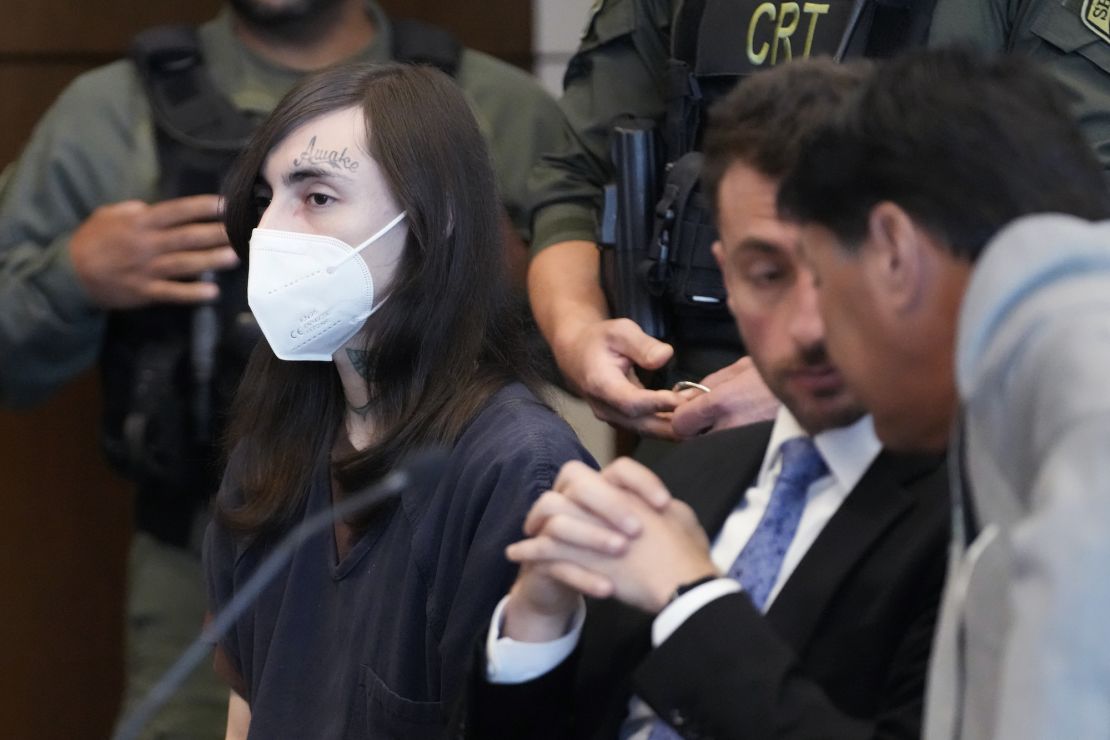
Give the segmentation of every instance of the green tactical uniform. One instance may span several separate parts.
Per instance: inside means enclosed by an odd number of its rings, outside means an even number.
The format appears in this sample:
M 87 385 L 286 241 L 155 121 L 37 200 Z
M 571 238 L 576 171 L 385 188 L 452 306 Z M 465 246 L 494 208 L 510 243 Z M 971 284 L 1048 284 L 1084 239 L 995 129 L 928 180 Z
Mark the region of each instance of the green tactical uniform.
M 1027 55 L 1036 60 L 1064 84 L 1073 98 L 1073 108 L 1080 125 L 1103 165 L 1105 174 L 1110 178 L 1110 20 L 1110 0 L 938 0 L 930 35 L 930 46 L 959 42 L 970 43 L 990 51 L 1011 51 Z
M 534 196 L 533 231 L 533 251 L 567 240 L 594 241 L 603 185 L 612 179 L 608 148 L 609 133 L 613 119 L 622 114 L 658 120 L 663 116 L 666 87 L 665 70 L 670 53 L 669 44 L 671 21 L 678 0 L 598 0 L 582 36 L 581 43 L 566 72 L 560 105 L 565 116 L 566 135 L 560 145 L 537 166 L 528 182 Z
M 598 0 L 584 31 L 580 47 L 568 67 L 561 105 L 569 127 L 561 149 L 538 165 L 529 183 L 534 192 L 534 250 L 567 240 L 594 241 L 602 188 L 611 178 L 608 148 L 609 124 L 621 113 L 659 120 L 664 112 L 666 60 L 669 56 L 671 23 L 681 0 Z M 937 0 L 929 42 L 932 46 L 968 40 L 992 50 L 1014 50 L 1040 59 L 1076 96 L 1076 114 L 1102 161 L 1110 168 L 1110 28 L 1101 16 L 1108 0 Z M 1090 27 L 1107 29 L 1102 36 Z M 736 41 L 744 43 L 742 27 Z M 1086 12 L 1090 26 L 1080 21 Z
M 97 207 L 130 199 L 157 201 L 159 173 L 150 108 L 134 64 L 123 59 L 76 78 L 38 124 L 22 156 L 0 175 L 0 404 L 31 404 L 96 362 L 105 328 L 106 313 L 92 304 L 77 280 L 68 249 L 71 234 Z M 202 626 L 206 601 L 199 558 L 195 552 L 169 546 L 140 531 L 132 543 L 129 578 L 127 679 L 127 705 L 142 697 Z M 463 50 L 456 78 L 471 102 L 489 143 L 500 192 L 511 219 L 526 238 L 527 208 L 521 199 L 527 174 L 541 151 L 552 148 L 561 135 L 557 123 L 561 116 L 554 100 L 528 74 L 478 51 Z M 263 61 L 240 45 L 233 36 L 230 11 L 199 28 L 201 50 L 215 85 L 242 110 L 267 113 L 302 75 Z M 146 729 L 144 737 L 173 738 L 223 737 L 229 690 L 204 666 Z M 388 61 L 392 45 L 389 20 L 375 3 L 367 2 L 367 10 L 377 30 L 373 42 L 357 56 L 362 61 Z
M 149 105 L 133 64 L 124 59 L 82 75 L 65 90 L 37 126 L 22 156 L 0 176 L 0 403 L 17 406 L 31 404 L 96 362 L 106 314 L 92 305 L 78 281 L 68 252 L 70 234 L 99 206 L 130 199 L 157 201 L 158 168 Z M 470 100 L 489 143 L 500 193 L 510 218 L 526 238 L 528 217 L 524 194 L 527 175 L 540 153 L 555 148 L 562 135 L 557 125 L 561 115 L 554 100 L 526 72 L 469 48 L 462 53 L 456 79 Z M 275 66 L 255 56 L 234 40 L 229 11 L 200 28 L 201 49 L 216 86 L 241 109 L 266 113 L 301 76 L 297 72 Z M 389 61 L 390 21 L 374 2 L 366 3 L 377 30 L 374 40 L 357 58 L 366 61 Z

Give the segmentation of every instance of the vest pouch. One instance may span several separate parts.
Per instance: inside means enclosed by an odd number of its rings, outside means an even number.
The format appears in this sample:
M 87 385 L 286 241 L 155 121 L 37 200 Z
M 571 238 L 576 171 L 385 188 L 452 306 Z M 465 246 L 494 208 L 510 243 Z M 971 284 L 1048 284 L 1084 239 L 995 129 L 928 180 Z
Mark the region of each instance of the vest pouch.
M 665 276 L 663 292 L 668 313 L 671 317 L 674 336 L 698 345 L 712 345 L 742 352 L 742 345 L 734 322 L 727 308 L 727 296 L 722 275 L 712 254 L 712 245 L 718 238 L 709 202 L 701 187 L 701 174 L 704 158 L 700 152 L 691 152 L 682 156 L 669 168 L 663 188 L 663 195 L 656 209 L 655 235 L 651 259 L 659 264 L 661 274 Z

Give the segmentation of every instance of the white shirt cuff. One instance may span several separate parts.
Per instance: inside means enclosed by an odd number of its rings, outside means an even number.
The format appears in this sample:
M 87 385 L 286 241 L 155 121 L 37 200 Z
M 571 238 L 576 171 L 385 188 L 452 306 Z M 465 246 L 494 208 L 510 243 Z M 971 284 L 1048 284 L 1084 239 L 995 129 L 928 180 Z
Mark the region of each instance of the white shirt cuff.
M 501 636 L 504 609 L 509 597 L 505 596 L 498 604 L 492 617 L 486 643 L 487 679 L 494 684 L 515 684 L 532 680 L 553 670 L 574 651 L 580 636 L 586 613 L 585 601 L 580 597 L 569 631 L 561 637 L 549 642 L 524 642 Z
M 726 577 L 721 577 L 699 585 L 668 604 L 654 619 L 652 627 L 652 647 L 658 647 L 676 631 L 690 616 L 710 602 L 722 596 L 743 590 L 738 582 Z

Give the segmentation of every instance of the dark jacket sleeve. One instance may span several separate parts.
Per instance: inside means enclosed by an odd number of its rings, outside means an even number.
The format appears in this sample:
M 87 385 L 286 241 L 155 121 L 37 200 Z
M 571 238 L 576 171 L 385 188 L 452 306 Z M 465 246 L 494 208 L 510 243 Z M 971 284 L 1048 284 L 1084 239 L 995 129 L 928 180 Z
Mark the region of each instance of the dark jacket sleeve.
M 866 738 L 920 738 L 925 676 L 936 619 L 936 600 L 923 598 L 894 653 L 875 715 L 856 718 L 837 706 L 818 682 L 801 672 L 797 656 L 741 592 L 718 598 L 695 613 L 643 661 L 634 675 L 635 691 L 660 715 L 690 738 L 821 738 L 825 740 L 862 740 Z M 922 593 L 935 593 L 944 566 L 941 560 L 930 584 L 923 584 Z
M 836 705 L 818 682 L 803 674 L 794 651 L 773 630 L 742 593 L 717 598 L 690 617 L 665 643 L 649 653 L 633 673 L 634 692 L 687 738 L 719 738 L 855 740 L 916 738 L 920 735 L 924 681 L 936 615 L 934 608 L 928 608 L 909 626 L 891 664 L 877 715 L 857 718 Z M 456 708 L 452 738 L 530 738 L 552 740 L 574 737 L 585 728 L 575 719 L 584 697 L 578 695 L 576 677 L 580 659 L 577 650 L 556 669 L 532 681 L 504 686 L 485 681 L 484 643 L 479 642 L 465 695 Z
M 517 684 L 494 684 L 485 679 L 485 641 L 480 639 L 476 644 L 474 659 L 465 691 L 456 708 L 449 737 L 457 739 L 528 738 L 532 740 L 562 740 L 573 737 L 574 694 L 573 687 L 578 655 L 577 650 L 553 670 L 531 681 Z

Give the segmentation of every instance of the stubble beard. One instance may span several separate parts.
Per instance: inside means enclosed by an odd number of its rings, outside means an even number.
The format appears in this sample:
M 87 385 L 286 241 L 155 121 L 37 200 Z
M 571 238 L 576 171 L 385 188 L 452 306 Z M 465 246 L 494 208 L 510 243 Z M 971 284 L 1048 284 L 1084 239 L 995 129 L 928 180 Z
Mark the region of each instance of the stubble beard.
M 842 384 L 838 390 L 833 391 L 809 393 L 793 393 L 787 378 L 793 371 L 828 364 L 829 360 L 825 349 L 822 345 L 804 350 L 789 367 L 772 368 L 766 374 L 760 369 L 773 394 L 783 403 L 802 427 L 811 435 L 831 429 L 847 426 L 859 420 L 866 412 L 863 406 Z
M 278 40 L 289 42 L 308 41 L 322 35 L 338 16 L 338 12 L 349 0 L 287 0 L 276 5 L 256 0 L 229 0 L 230 6 L 240 21 L 257 33 Z

